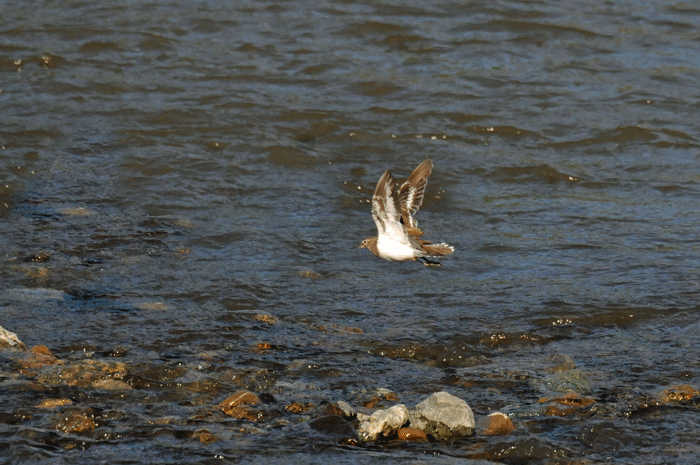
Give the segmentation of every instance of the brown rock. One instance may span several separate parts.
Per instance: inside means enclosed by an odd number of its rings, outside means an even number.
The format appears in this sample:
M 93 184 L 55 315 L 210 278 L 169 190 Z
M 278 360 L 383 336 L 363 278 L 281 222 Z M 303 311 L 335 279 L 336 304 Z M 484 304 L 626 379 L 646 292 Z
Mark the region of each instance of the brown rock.
M 262 403 L 258 396 L 251 392 L 245 390 L 241 390 L 230 396 L 219 404 L 219 409 L 222 409 L 228 406 L 249 405 L 254 405 Z
M 545 410 L 544 414 L 548 416 L 565 416 L 571 413 L 577 409 L 571 408 L 567 408 L 552 404 L 548 406 Z
M 252 421 L 257 421 L 262 420 L 263 412 L 245 405 L 239 406 L 233 406 L 225 409 L 221 409 L 225 414 L 233 418 L 240 419 L 244 419 Z
M 93 415 L 87 411 L 76 411 L 78 410 L 62 415 L 56 423 L 55 428 L 67 434 L 73 433 L 78 434 L 94 430 L 96 426 L 93 419 Z
M 92 387 L 99 389 L 108 390 L 129 390 L 134 389 L 130 385 L 123 381 L 114 379 L 102 379 L 96 381 L 92 383 Z
M 274 324 L 278 322 L 278 318 L 274 317 L 273 315 L 264 313 L 260 313 L 253 316 L 254 320 L 270 324 Z
M 68 399 L 46 399 L 36 406 L 38 408 L 48 409 L 52 409 L 59 406 L 68 405 L 72 403 L 72 401 Z
M 241 390 L 218 404 L 218 409 L 222 411 L 226 414 L 234 418 L 245 419 L 256 421 L 261 417 L 262 412 L 248 407 L 248 405 L 256 405 L 262 403 L 258 396 L 249 391 Z
M 339 416 L 344 417 L 346 416 L 344 411 L 339 406 L 334 403 L 327 403 L 323 409 L 324 416 L 325 415 L 335 415 Z
M 314 405 L 311 403 L 302 404 L 297 402 L 293 402 L 285 407 L 286 410 L 293 413 L 304 413 L 314 408 Z
M 508 416 L 500 412 L 495 412 L 485 417 L 484 417 L 478 422 L 477 427 L 479 434 L 486 435 L 504 435 L 512 433 L 515 429 L 513 422 Z
M 591 398 L 584 397 L 576 393 L 567 393 L 565 395 L 553 398 L 542 398 L 537 401 L 540 403 L 553 402 L 569 406 L 576 407 L 584 407 L 592 404 L 597 402 L 595 399 Z
M 198 431 L 194 434 L 199 437 L 200 442 L 204 443 L 205 444 L 209 444 L 215 442 L 219 438 L 207 430 L 201 430 L 203 431 Z
M 428 441 L 427 434 L 423 431 L 417 428 L 407 427 L 398 429 L 398 436 L 399 440 L 409 441 L 422 442 Z
M 315 280 L 316 279 L 321 278 L 321 275 L 317 272 L 313 270 L 309 269 L 305 269 L 298 272 L 298 275 L 302 277 Z
M 664 403 L 675 402 L 679 402 L 691 399 L 699 394 L 698 390 L 689 385 L 685 384 L 683 385 L 674 386 L 661 392 L 658 397 Z
M 35 371 L 44 367 L 52 365 L 63 364 L 63 362 L 52 355 L 48 348 L 45 346 L 41 345 L 39 346 L 35 346 L 28 352 L 24 352 L 19 356 L 15 358 L 15 360 L 18 370 L 23 374 L 29 376 L 37 376 Z
M 44 345 L 37 345 L 33 347 L 32 346 L 31 352 L 35 354 L 41 354 L 53 356 L 53 355 L 49 349 Z
M 37 377 L 37 381 L 45 384 L 89 387 L 97 381 L 105 378 L 120 379 L 125 377 L 127 373 L 126 366 L 123 362 L 105 362 L 97 360 L 84 360 L 78 363 L 67 365 L 58 369 L 53 369 L 48 372 L 43 372 Z

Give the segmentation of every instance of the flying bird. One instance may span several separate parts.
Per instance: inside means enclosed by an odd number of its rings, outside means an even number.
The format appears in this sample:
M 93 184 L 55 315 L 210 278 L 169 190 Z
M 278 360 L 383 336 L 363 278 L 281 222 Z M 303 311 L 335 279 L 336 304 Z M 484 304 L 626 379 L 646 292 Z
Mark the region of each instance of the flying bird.
M 442 266 L 439 262 L 427 258 L 449 255 L 455 248 L 445 243 L 434 244 L 420 237 L 424 234 L 418 227 L 418 223 L 413 216 L 418 210 L 422 204 L 428 177 L 432 173 L 433 163 L 429 158 L 418 166 L 398 189 L 394 178 L 389 170 L 385 171 L 376 186 L 372 201 L 372 215 L 378 231 L 378 236 L 364 239 L 358 247 L 367 249 L 376 256 L 391 261 L 405 261 L 409 260 L 420 261 L 427 266 Z

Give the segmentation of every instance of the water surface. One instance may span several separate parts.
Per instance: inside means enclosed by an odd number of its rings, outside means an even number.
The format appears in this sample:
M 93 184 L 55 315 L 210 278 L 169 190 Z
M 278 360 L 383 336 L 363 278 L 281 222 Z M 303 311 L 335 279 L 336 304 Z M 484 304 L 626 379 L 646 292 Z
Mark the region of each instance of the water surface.
M 134 389 L 121 396 L 88 388 L 37 388 L 5 359 L 0 454 L 14 462 L 104 460 L 114 463 L 204 463 L 213 460 L 328 463 L 433 461 L 437 463 L 484 457 L 511 463 L 554 463 L 574 460 L 661 463 L 695 461 L 700 421 L 696 402 L 640 411 L 640 401 L 681 383 L 700 388 L 698 301 L 700 277 L 698 131 L 700 9 L 687 2 L 371 2 L 283 2 L 119 2 L 111 5 L 78 1 L 4 6 L 0 38 L 0 239 L 0 324 L 30 346 L 43 344 L 64 361 L 120 356 Z M 478 417 L 499 409 L 512 415 L 517 431 L 508 437 L 479 437 L 451 444 L 381 444 L 349 449 L 302 428 L 308 418 L 286 412 L 288 403 L 345 400 L 359 406 L 381 388 L 390 389 L 410 407 L 434 391 L 446 390 L 468 401 Z M 418 218 L 429 239 L 451 243 L 457 250 L 440 268 L 383 261 L 354 246 L 375 231 L 369 204 L 374 185 L 386 168 L 402 179 L 426 157 L 436 163 Z M 542 383 L 557 356 L 568 357 L 588 378 L 596 406 L 571 417 L 546 416 L 536 401 L 550 393 Z M 58 433 L 52 424 L 57 413 L 35 408 L 41 398 L 64 397 L 97 410 L 98 428 L 82 436 Z M 255 423 L 204 412 L 240 388 L 273 395 L 266 421 Z M 195 433 L 205 428 L 219 438 L 202 444 Z

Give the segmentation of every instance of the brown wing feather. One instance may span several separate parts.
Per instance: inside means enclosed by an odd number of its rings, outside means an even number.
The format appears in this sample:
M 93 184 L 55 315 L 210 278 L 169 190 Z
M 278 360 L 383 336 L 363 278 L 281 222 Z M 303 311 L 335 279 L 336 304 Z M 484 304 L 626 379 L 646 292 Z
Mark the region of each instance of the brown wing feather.
M 417 228 L 418 223 L 413 217 L 422 204 L 427 183 L 427 177 L 431 174 L 433 166 L 432 161 L 428 159 L 418 166 L 401 186 L 398 192 L 398 197 L 401 208 L 401 214 L 403 222 L 409 229 Z
M 372 201 L 372 214 L 380 234 L 385 232 L 389 228 L 402 227 L 399 223 L 401 216 L 401 206 L 396 193 L 396 184 L 391 172 L 387 169 L 379 180 L 375 189 Z

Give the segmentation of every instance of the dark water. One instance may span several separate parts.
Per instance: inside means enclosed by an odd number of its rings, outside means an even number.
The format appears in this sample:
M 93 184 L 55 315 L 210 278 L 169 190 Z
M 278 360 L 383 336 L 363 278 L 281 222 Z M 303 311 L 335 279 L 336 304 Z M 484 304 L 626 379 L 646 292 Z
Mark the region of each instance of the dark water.
M 697 214 L 699 210 L 700 10 L 693 2 L 627 1 L 365 2 L 279 2 L 54 2 L 3 4 L 0 31 L 0 300 L 1 324 L 30 346 L 43 344 L 64 361 L 122 355 L 133 390 L 120 393 L 84 388 L 48 388 L 15 374 L 10 361 L 3 362 L 0 456 L 13 462 L 196 463 L 234 461 L 277 463 L 452 462 L 484 457 L 509 463 L 688 463 L 697 461 L 700 414 L 696 402 L 644 410 L 638 401 L 682 383 L 700 388 L 700 245 Z M 478 417 L 498 409 L 512 415 L 517 432 L 505 437 L 477 437 L 452 444 L 384 444 L 352 448 L 311 434 L 302 423 L 310 418 L 285 411 L 285 404 L 345 400 L 357 406 L 382 388 L 391 390 L 410 407 L 434 391 L 446 390 L 468 401 Z M 428 239 L 449 242 L 458 250 L 438 268 L 382 261 L 354 245 L 375 232 L 368 203 L 375 183 L 386 168 L 402 179 L 426 157 L 435 162 L 426 200 L 417 217 Z M 547 416 L 536 400 L 551 394 L 542 383 L 557 356 L 569 357 L 588 378 L 594 406 L 568 417 Z M 57 412 L 35 408 L 39 401 L 57 396 L 94 409 L 98 428 L 82 435 L 62 434 L 53 425 Z M 240 388 L 273 395 L 264 422 L 233 420 L 209 409 Z M 218 438 L 206 445 L 195 434 L 205 429 Z

